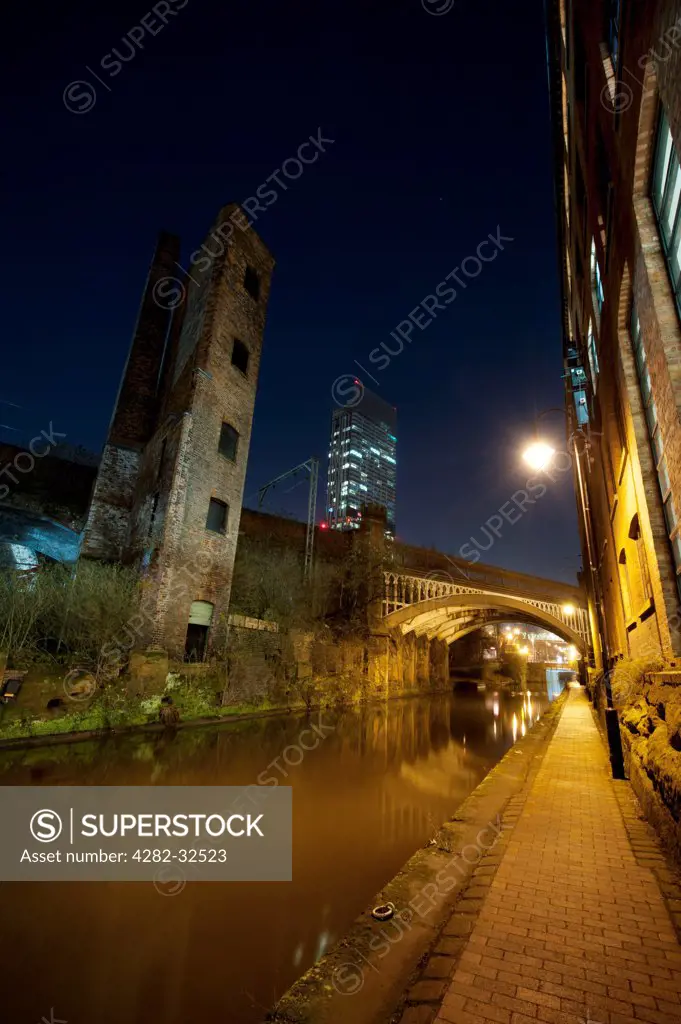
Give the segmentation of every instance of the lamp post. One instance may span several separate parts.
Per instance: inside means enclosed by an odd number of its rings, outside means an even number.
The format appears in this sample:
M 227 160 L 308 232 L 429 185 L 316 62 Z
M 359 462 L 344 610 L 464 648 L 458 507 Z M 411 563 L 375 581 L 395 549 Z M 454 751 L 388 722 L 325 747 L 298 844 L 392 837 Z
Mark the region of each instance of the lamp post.
M 613 702 L 609 668 L 609 656 L 603 609 L 601 581 L 595 556 L 595 543 L 591 508 L 582 465 L 582 456 L 588 449 L 588 440 L 582 428 L 578 427 L 569 437 L 576 474 L 578 491 L 578 503 L 582 514 L 588 566 L 595 609 L 598 637 L 601 653 L 602 670 L 607 706 L 605 710 L 605 720 L 612 774 L 615 779 L 625 779 L 622 746 L 617 712 Z M 534 438 L 523 453 L 524 460 L 534 469 L 540 471 L 548 469 L 557 450 L 539 436 L 539 421 L 547 415 L 556 411 L 565 417 L 565 408 L 552 407 L 540 413 L 534 420 Z

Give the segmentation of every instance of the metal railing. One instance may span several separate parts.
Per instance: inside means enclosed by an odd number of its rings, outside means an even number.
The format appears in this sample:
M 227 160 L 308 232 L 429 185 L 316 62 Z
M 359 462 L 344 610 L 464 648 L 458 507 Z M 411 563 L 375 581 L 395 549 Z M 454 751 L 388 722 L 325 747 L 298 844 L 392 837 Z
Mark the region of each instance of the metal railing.
M 579 636 L 587 647 L 591 646 L 588 614 L 586 608 L 573 603 L 573 610 L 566 612 L 564 604 L 523 593 L 506 586 L 498 584 L 491 586 L 474 586 L 464 583 L 458 583 L 428 577 L 389 571 L 384 573 L 385 586 L 383 605 L 383 613 L 385 617 L 393 612 L 429 600 L 469 594 L 512 597 L 533 608 L 552 616 Z

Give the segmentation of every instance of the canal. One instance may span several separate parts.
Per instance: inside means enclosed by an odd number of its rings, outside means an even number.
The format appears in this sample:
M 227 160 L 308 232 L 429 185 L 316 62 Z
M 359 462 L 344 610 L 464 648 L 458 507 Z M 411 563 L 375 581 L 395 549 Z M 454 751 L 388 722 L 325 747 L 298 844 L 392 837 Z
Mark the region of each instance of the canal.
M 303 728 L 321 717 L 281 716 L 182 730 L 173 735 L 136 734 L 0 754 L 0 785 L 252 785 L 264 771 L 293 786 L 294 842 L 292 883 L 199 883 L 155 885 L 148 883 L 0 883 L 0 937 L 5 979 L 0 989 L 0 1019 L 31 1023 L 51 1014 L 72 1024 L 167 1024 L 217 1021 L 256 1024 L 282 993 L 344 933 L 371 898 L 456 809 L 506 751 L 541 715 L 559 687 L 518 694 L 473 687 L 465 692 L 402 700 L 340 712 L 321 711 L 323 739 L 303 756 L 291 753 Z

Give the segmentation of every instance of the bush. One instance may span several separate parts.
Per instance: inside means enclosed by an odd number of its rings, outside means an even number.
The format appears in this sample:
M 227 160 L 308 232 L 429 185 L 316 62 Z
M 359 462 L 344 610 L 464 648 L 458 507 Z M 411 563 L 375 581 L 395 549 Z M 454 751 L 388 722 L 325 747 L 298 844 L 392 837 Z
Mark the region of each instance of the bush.
M 13 570 L 0 570 L 0 650 L 6 651 L 12 664 L 19 666 L 38 660 L 55 659 L 68 664 L 80 664 L 97 670 L 106 646 L 119 641 L 127 651 L 131 646 L 129 622 L 138 607 L 138 576 L 133 570 L 116 565 L 82 561 L 76 568 L 58 564 L 40 567 L 37 571 L 29 573 Z

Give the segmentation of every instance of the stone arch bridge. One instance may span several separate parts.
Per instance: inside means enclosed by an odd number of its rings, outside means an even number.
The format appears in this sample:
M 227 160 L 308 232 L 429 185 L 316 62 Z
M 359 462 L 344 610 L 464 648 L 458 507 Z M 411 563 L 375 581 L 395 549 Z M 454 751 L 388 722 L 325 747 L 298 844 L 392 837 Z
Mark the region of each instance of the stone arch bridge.
M 386 571 L 384 576 L 383 613 L 382 625 L 401 634 L 445 641 L 447 645 L 490 623 L 510 620 L 541 626 L 575 646 L 586 659 L 591 653 L 591 639 L 585 594 L 577 587 L 536 577 L 488 568 L 472 571 L 468 566 L 461 578 L 456 580 L 451 572 L 439 571 L 426 574 L 412 569 Z

